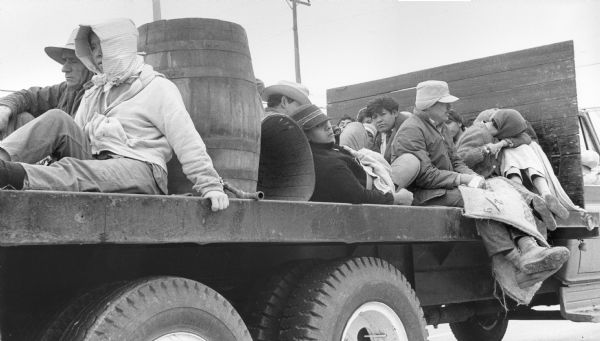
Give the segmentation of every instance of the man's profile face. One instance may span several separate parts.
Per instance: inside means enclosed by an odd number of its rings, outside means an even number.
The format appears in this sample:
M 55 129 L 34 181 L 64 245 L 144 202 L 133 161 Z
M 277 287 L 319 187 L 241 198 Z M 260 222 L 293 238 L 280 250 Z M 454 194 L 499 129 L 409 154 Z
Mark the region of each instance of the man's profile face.
M 335 137 L 330 121 L 326 121 L 322 123 L 305 132 L 306 135 L 309 141 L 316 143 L 331 143 L 335 142 Z
M 395 122 L 398 112 L 396 111 L 391 112 L 386 109 L 382 109 L 381 113 L 373 113 L 373 123 L 376 127 L 378 131 L 382 133 L 386 133 L 392 130 L 395 124 Z
M 83 86 L 87 79 L 88 71 L 81 61 L 77 58 L 74 51 L 70 50 L 63 50 L 61 57 L 64 61 L 62 71 L 65 75 L 66 82 L 68 87 L 72 89 L 77 89 Z
M 300 108 L 300 103 L 290 99 L 283 95 L 282 99 L 281 104 L 280 104 L 283 110 L 289 115 L 291 115 L 299 106 Z
M 429 114 L 429 118 L 431 119 L 438 124 L 446 122 L 448 119 L 448 113 L 451 108 L 451 104 L 447 103 L 436 102 L 434 105 L 427 109 L 427 111 Z

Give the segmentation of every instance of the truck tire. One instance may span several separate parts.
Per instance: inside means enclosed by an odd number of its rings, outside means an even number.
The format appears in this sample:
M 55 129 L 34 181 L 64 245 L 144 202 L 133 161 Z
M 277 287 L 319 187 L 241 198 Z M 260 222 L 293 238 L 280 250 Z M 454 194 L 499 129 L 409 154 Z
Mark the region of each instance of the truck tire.
M 92 289 L 75 296 L 75 298 L 68 302 L 68 304 L 50 319 L 48 324 L 43 328 L 42 333 L 34 340 L 43 341 L 53 341 L 60 340 L 65 331 L 74 320 L 81 318 L 81 314 L 87 306 L 101 298 L 103 296 L 121 286 L 125 285 L 124 281 L 106 284 Z
M 250 335 L 240 316 L 226 299 L 205 285 L 188 279 L 173 277 L 159 277 L 135 281 L 119 287 L 98 297 L 79 312 L 58 340 L 73 341 L 120 340 L 137 341 L 164 341 L 176 339 L 194 341 L 224 340 L 229 341 L 251 341 Z
M 306 275 L 299 287 L 294 291 L 282 318 L 280 336 L 280 340 L 313 340 L 328 341 L 351 340 L 376 340 L 385 334 L 389 340 L 426 341 L 428 335 L 422 310 L 419 301 L 407 280 L 396 268 L 381 259 L 369 257 L 362 257 L 332 262 Z
M 499 313 L 495 315 L 490 315 L 474 316 L 467 320 L 462 322 L 458 322 L 450 323 L 450 327 L 452 332 L 458 341 L 477 341 L 481 340 L 492 341 L 499 341 L 503 339 L 507 329 L 509 320 L 505 318 L 505 314 Z
M 265 281 L 258 284 L 256 288 L 248 295 L 249 299 L 243 314 L 247 326 L 254 341 L 279 341 L 280 320 L 289 298 L 293 290 L 308 271 L 317 265 L 317 262 L 308 260 L 310 261 L 304 261 L 289 263 L 278 269 Z

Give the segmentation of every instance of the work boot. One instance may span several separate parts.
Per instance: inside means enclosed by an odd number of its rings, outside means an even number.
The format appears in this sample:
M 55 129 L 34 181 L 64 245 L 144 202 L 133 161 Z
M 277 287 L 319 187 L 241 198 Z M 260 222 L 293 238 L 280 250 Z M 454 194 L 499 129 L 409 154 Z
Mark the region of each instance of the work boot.
M 15 189 L 19 190 L 23 188 L 23 184 L 25 177 L 26 173 L 22 165 L 16 162 L 4 161 L 0 160 L 0 189 Z
M 530 237 L 521 237 L 518 241 L 518 247 L 506 254 L 506 258 L 513 263 L 518 270 L 527 274 L 531 274 L 551 270 L 556 270 L 560 268 L 564 262 L 566 262 L 570 254 L 568 249 L 564 247 L 542 247 L 538 245 L 534 238 Z
M 570 214 L 568 210 L 564 207 L 554 195 L 550 194 L 547 194 L 543 196 L 543 197 L 548 207 L 554 214 L 562 219 L 566 219 L 568 218 Z
M 519 288 L 524 289 L 532 286 L 537 283 L 545 280 L 551 276 L 558 271 L 560 267 L 553 270 L 548 270 L 531 274 L 527 274 L 521 271 L 516 271 L 516 278 L 517 284 Z
M 553 231 L 556 229 L 557 225 L 556 221 L 553 215 L 544 199 L 537 195 L 533 194 L 531 201 L 532 206 L 534 211 L 537 212 L 548 230 Z

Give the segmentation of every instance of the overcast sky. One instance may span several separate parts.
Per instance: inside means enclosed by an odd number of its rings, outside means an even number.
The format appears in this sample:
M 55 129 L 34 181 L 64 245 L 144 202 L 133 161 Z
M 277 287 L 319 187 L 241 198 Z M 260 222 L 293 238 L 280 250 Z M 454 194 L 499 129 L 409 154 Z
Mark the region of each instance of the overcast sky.
M 324 107 L 326 89 L 388 77 L 437 66 L 568 40 L 574 40 L 579 108 L 600 107 L 600 0 L 483 0 L 438 2 L 383 0 L 311 0 L 312 7 L 299 6 L 299 21 L 302 81 L 309 87 L 313 101 Z M 51 85 L 64 80 L 59 65 L 45 55 L 43 48 L 48 45 L 64 44 L 71 30 L 81 23 L 93 23 L 116 17 L 129 17 L 139 26 L 152 20 L 152 0 L 0 0 L 0 89 L 18 89 L 35 85 Z M 255 75 L 269 85 L 281 79 L 294 80 L 292 12 L 285 0 L 162 0 L 162 14 L 164 19 L 191 17 L 213 18 L 235 22 L 247 30 Z

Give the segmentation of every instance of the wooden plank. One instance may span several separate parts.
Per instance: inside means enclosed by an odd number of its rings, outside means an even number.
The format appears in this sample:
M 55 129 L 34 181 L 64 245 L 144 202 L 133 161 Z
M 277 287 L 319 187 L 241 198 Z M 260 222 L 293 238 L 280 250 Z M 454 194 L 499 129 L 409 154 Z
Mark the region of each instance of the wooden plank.
M 264 243 L 275 242 L 298 243 L 364 243 L 421 241 L 425 242 L 442 241 L 476 241 L 480 239 L 476 232 L 473 220 L 462 217 L 460 209 L 443 207 L 413 207 L 374 205 L 358 205 L 306 202 L 230 200 L 230 207 L 226 210 L 216 213 L 211 212 L 207 200 L 194 197 L 28 191 L 1 191 L 0 192 L 0 210 L 4 213 L 0 223 L 0 246 L 116 243 L 139 244 L 190 243 L 204 244 L 211 243 Z
M 419 82 L 431 79 L 443 80 L 449 82 L 491 74 L 509 70 L 520 69 L 538 65 L 573 59 L 573 41 L 567 41 L 559 43 L 493 56 L 433 68 L 378 80 L 330 89 L 327 92 L 328 104 L 345 101 L 353 99 L 370 97 L 416 86 Z
M 579 126 L 578 121 L 576 118 L 578 111 L 577 102 L 576 98 L 560 98 L 558 99 L 545 100 L 545 101 L 514 106 L 512 108 L 519 111 L 523 116 L 527 120 L 533 124 L 536 122 L 549 121 L 548 125 L 543 129 L 549 129 L 554 122 L 555 119 L 564 120 L 562 123 L 568 122 L 569 126 L 572 128 L 573 124 L 577 127 Z M 480 109 L 473 112 L 464 112 L 458 111 L 469 126 L 471 123 L 480 112 Z M 534 127 L 538 133 L 537 129 L 541 127 Z
M 0 224 L 0 246 L 36 245 L 95 244 L 152 244 L 185 243 L 205 244 L 218 243 L 383 243 L 480 241 L 473 219 L 462 217 L 460 208 L 337 204 L 333 203 L 295 202 L 268 200 L 261 201 L 230 199 L 229 209 L 215 213 L 211 211 L 208 200 L 197 197 L 34 191 L 14 191 L 0 190 L 0 210 L 3 214 Z M 582 228 L 583 224 L 576 216 L 557 223 L 562 227 Z
M 569 78 L 520 87 L 517 86 L 500 91 L 463 96 L 460 100 L 454 103 L 453 106 L 458 112 L 465 113 L 479 112 L 489 108 L 512 108 L 559 99 L 563 99 L 567 102 L 571 102 L 576 97 L 575 78 Z M 344 115 L 350 115 L 354 117 L 360 108 L 364 107 L 368 101 L 373 97 L 353 100 L 328 105 L 328 115 L 332 118 L 338 118 Z M 411 111 L 412 106 L 414 105 L 415 93 L 415 89 L 410 89 L 388 94 L 388 95 L 398 102 L 401 110 Z M 561 115 L 570 116 L 577 115 L 577 112 L 566 112 Z

